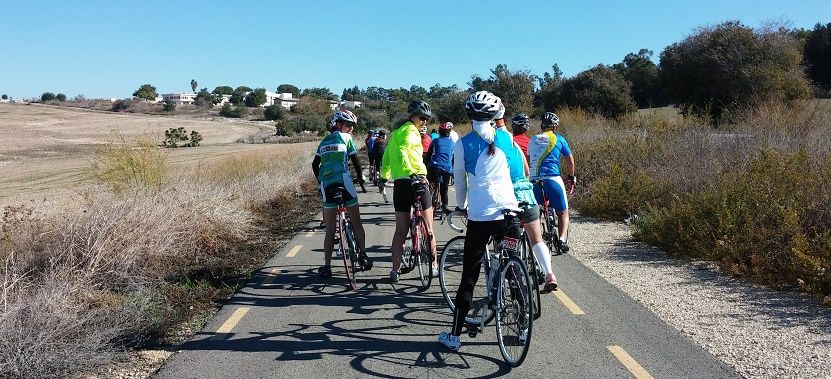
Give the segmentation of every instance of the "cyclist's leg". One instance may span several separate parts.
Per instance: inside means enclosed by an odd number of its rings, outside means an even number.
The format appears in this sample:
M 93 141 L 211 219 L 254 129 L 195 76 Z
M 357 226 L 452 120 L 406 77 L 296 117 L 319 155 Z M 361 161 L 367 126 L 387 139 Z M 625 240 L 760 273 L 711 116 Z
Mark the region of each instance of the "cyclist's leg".
M 568 207 L 565 188 L 562 178 L 558 176 L 555 178 L 546 180 L 545 190 L 551 204 L 554 208 L 558 217 L 558 233 L 559 234 L 561 241 L 568 231 L 568 225 L 569 219 L 567 211 Z
M 463 272 L 454 302 L 455 306 L 454 321 L 451 334 L 456 336 L 460 335 L 465 324 L 465 319 L 472 305 L 473 289 L 479 277 L 485 248 L 490 237 L 496 230 L 502 226 L 502 220 L 497 221 L 486 221 L 482 222 L 472 221 L 468 222 L 463 251 Z
M 319 274 L 325 277 L 331 276 L 331 262 L 334 245 L 335 234 L 337 219 L 337 205 L 332 198 L 332 190 L 340 186 L 336 184 L 325 188 L 321 188 L 321 192 L 323 197 L 323 210 L 325 231 L 324 240 L 324 266 L 319 269 Z
M 440 188 L 439 188 L 441 196 L 441 200 L 443 208 L 442 211 L 448 209 L 448 191 L 449 187 L 450 179 L 452 175 L 444 173 L 440 173 L 442 179 L 440 184 Z
M 426 223 L 427 231 L 426 231 L 429 238 L 430 244 L 431 253 L 434 259 L 433 260 L 434 266 L 438 261 L 436 258 L 437 251 L 436 250 L 436 243 L 433 232 L 434 213 L 434 209 L 432 207 L 432 197 L 430 192 L 428 188 L 426 193 L 422 196 L 421 203 L 424 219 Z
M 394 181 L 393 187 L 393 205 L 395 210 L 396 224 L 391 246 L 393 271 L 400 272 L 402 255 L 411 220 L 410 214 L 412 194 L 410 182 L 410 179 L 402 179 Z

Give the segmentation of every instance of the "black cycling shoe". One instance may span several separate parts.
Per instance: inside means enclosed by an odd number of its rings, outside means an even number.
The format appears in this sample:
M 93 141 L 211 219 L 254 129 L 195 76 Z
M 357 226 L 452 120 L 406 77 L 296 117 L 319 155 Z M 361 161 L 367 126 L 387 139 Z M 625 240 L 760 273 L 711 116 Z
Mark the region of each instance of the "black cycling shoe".
M 560 249 L 562 253 L 568 253 L 570 249 L 569 245 L 564 241 L 562 240 L 560 240 Z
M 373 261 L 366 255 L 366 252 L 359 252 L 358 259 L 359 264 L 360 264 L 363 271 L 367 271 L 372 269 L 373 265 Z
M 332 274 L 331 267 L 325 265 L 318 268 L 318 274 L 322 277 L 327 278 L 331 278 Z

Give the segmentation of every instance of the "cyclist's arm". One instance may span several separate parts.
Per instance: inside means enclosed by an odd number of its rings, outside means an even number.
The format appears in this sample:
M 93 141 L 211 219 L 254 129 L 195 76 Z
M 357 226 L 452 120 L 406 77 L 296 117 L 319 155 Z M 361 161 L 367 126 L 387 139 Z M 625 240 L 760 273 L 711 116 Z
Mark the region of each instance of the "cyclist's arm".
M 315 156 L 312 163 L 312 169 L 315 177 L 319 182 L 319 174 L 320 168 L 321 158 L 319 155 L 315 155 Z
M 575 165 L 575 161 L 573 155 L 568 155 L 564 161 L 563 161 L 567 167 L 567 171 L 569 174 L 569 176 L 575 176 L 576 169 Z
M 524 171 L 526 178 L 530 178 L 530 169 L 529 164 L 527 158 L 524 154 L 521 154 L 522 156 Z
M 435 140 L 432 141 L 434 142 L 431 142 L 428 149 L 427 154 L 428 159 L 431 159 L 432 157 L 433 151 L 434 153 Z M 427 163 L 426 161 L 425 164 Z
M 356 178 L 363 179 L 362 170 L 361 164 L 359 159 L 358 154 L 352 154 L 351 153 L 350 158 L 354 167 L 356 171 Z
M 456 201 L 457 207 L 463 209 L 467 209 L 467 185 L 465 168 L 464 149 L 461 143 L 457 143 L 454 148 L 453 172 L 455 185 Z

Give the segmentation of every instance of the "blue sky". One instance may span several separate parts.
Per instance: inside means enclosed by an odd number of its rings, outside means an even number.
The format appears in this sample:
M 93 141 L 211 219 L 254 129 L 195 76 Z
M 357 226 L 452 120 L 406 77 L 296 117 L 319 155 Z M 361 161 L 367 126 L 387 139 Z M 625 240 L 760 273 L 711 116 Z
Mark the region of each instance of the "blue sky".
M 487 78 L 490 69 L 503 62 L 511 69 L 524 69 L 540 75 L 557 62 L 567 77 L 600 63 L 617 64 L 626 54 L 647 47 L 655 52 L 654 61 L 666 46 L 692 33 L 696 27 L 736 19 L 754 28 L 768 21 L 787 20 L 792 27 L 811 28 L 818 22 L 831 23 L 831 0 L 756 1 L 708 0 L 686 1 L 416 1 L 208 1 L 5 1 L 0 9 L 0 92 L 16 98 L 35 97 L 46 91 L 74 96 L 82 93 L 88 98 L 129 97 L 143 82 L 155 85 L 160 93 L 190 91 L 190 79 L 211 90 L 218 85 L 261 87 L 273 90 L 282 82 L 302 87 L 327 87 L 337 94 L 352 86 L 408 87 L 414 84 L 428 87 L 436 83 L 465 87 L 473 73 Z

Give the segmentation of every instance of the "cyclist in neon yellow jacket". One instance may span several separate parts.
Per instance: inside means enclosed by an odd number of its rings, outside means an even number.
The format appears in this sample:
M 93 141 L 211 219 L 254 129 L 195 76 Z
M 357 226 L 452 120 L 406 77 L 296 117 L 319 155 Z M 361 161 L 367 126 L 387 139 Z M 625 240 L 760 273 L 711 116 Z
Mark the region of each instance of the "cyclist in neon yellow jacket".
M 422 101 L 414 101 L 408 105 L 409 120 L 391 133 L 387 146 L 382 159 L 381 170 L 382 181 L 394 180 L 393 201 L 396 218 L 396 226 L 391 245 L 393 266 L 390 276 L 391 282 L 397 282 L 401 273 L 402 256 L 405 242 L 411 221 L 411 207 L 417 193 L 421 195 L 421 205 L 427 226 L 427 232 L 432 254 L 432 266 L 431 275 L 435 276 L 437 272 L 436 248 L 433 236 L 433 212 L 431 199 L 426 178 L 427 170 L 423 160 L 423 148 L 419 128 L 425 126 L 433 115 L 430 106 Z

